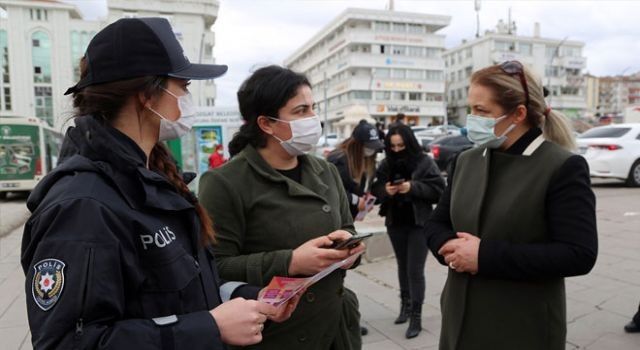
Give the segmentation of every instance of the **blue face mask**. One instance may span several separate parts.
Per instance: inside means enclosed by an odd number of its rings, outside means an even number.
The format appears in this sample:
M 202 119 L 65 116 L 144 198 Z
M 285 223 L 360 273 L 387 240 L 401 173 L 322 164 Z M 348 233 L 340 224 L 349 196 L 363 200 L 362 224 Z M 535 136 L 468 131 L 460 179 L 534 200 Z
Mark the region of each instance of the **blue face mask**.
M 512 124 L 499 136 L 495 135 L 494 129 L 496 124 L 507 117 L 507 115 L 497 118 L 491 118 L 478 116 L 469 114 L 466 121 L 467 138 L 477 146 L 480 146 L 488 148 L 497 148 L 501 146 L 507 138 L 506 135 L 515 128 L 516 124 Z

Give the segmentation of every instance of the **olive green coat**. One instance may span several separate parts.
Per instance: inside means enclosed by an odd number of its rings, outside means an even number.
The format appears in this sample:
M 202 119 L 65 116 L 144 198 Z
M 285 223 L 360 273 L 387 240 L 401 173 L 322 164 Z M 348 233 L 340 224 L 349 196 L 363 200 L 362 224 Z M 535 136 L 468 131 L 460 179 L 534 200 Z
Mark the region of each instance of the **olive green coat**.
M 199 186 L 199 199 L 214 221 L 217 243 L 213 248 L 221 277 L 226 280 L 243 281 L 253 285 L 266 286 L 274 276 L 287 276 L 293 250 L 309 240 L 342 228 L 355 233 L 346 195 L 336 168 L 324 160 L 310 156 L 299 156 L 302 167 L 302 184 L 295 182 L 276 171 L 262 158 L 255 148 L 249 145 L 228 163 L 221 167 L 203 174 Z M 359 316 L 355 294 L 346 292 L 343 285 L 345 271 L 339 269 L 309 288 L 290 319 L 283 323 L 268 323 L 263 333 L 264 341 L 253 348 L 262 349 L 359 349 L 361 344 L 359 333 Z
M 440 342 L 440 350 L 508 349 L 529 350 L 560 350 L 565 348 L 566 332 L 566 312 L 564 278 L 551 278 L 539 280 L 512 280 L 492 278 L 450 271 L 441 298 L 441 306 L 443 318 Z M 500 240 L 516 244 L 542 242 L 546 241 L 545 197 L 552 176 L 571 154 L 553 143 L 544 141 L 535 151 L 519 155 L 487 151 L 483 148 L 472 149 L 461 154 L 457 162 L 453 179 L 450 211 L 454 232 L 470 232 L 484 240 Z

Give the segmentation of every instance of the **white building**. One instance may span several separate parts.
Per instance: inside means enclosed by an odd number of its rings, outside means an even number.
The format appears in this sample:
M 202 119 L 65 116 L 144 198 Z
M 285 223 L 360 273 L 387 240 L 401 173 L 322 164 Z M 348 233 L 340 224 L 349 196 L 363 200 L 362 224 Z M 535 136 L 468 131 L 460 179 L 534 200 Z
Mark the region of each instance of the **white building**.
M 4 116 L 36 116 L 59 128 L 71 115 L 72 109 L 70 98 L 63 95 L 67 88 L 79 80 L 79 61 L 92 37 L 104 26 L 122 17 L 137 17 L 160 16 L 169 19 L 187 55 L 192 62 L 213 63 L 214 34 L 210 29 L 216 19 L 219 5 L 217 0 L 107 0 L 109 14 L 105 21 L 84 21 L 75 6 L 51 0 L 0 0 L 0 97 L 0 114 Z M 194 82 L 190 88 L 196 102 L 202 106 L 214 106 L 216 89 L 212 81 Z
M 582 53 L 584 42 L 563 39 L 559 40 L 540 37 L 540 29 L 537 23 L 532 37 L 516 35 L 515 24 L 510 26 L 500 21 L 495 31 L 487 31 L 484 35 L 447 50 L 443 55 L 446 67 L 447 101 L 448 116 L 456 122 L 464 124 L 464 119 L 468 113 L 467 100 L 467 92 L 472 72 L 488 66 L 510 60 L 518 60 L 531 69 L 537 76 L 542 78 L 543 85 L 551 92 L 546 101 L 555 109 L 559 110 L 571 118 L 583 116 L 586 108 L 586 81 L 582 70 L 586 67 L 586 59 Z
M 321 30 L 312 38 L 285 60 L 284 64 L 293 70 L 306 74 L 313 85 L 314 94 L 322 118 L 326 106 L 329 129 L 334 130 L 334 124 L 344 117 L 345 110 L 354 105 L 366 106 L 371 117 L 388 125 L 399 111 L 405 114 L 410 123 L 425 125 L 429 123 L 441 123 L 445 115 L 444 94 L 444 64 L 441 55 L 444 50 L 444 36 L 435 33 L 450 24 L 450 17 L 426 14 L 365 9 L 347 9 Z M 326 83 L 328 105 L 325 106 L 324 92 Z

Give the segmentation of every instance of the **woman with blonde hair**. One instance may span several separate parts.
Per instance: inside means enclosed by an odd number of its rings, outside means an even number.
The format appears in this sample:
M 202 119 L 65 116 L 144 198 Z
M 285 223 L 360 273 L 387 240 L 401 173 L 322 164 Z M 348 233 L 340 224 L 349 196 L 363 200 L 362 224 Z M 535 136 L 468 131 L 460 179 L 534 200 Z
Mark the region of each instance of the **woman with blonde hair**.
M 584 158 L 571 152 L 574 146 L 571 130 L 563 116 L 545 104 L 543 89 L 538 80 L 519 61 L 508 61 L 479 70 L 472 75 L 468 98 L 471 113 L 467 118 L 468 138 L 476 144 L 475 148 L 461 153 L 453 165 L 448 186 L 427 225 L 428 245 L 440 262 L 450 268 L 441 299 L 442 321 L 439 349 L 564 349 L 566 337 L 566 308 L 564 278 L 588 273 L 595 264 L 597 253 L 597 236 L 595 214 L 595 198 L 590 186 L 589 168 Z

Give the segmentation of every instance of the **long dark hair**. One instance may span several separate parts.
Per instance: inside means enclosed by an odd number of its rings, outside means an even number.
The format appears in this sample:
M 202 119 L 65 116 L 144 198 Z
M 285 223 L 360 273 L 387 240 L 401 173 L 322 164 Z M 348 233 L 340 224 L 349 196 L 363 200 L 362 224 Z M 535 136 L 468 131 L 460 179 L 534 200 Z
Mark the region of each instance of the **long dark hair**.
M 91 85 L 73 93 L 74 118 L 98 118 L 108 124 L 115 118 L 130 97 L 142 92 L 148 98 L 160 94 L 167 83 L 167 77 L 159 76 L 146 76 L 142 77 L 95 85 Z M 212 221 L 206 212 L 189 190 L 182 178 L 170 153 L 164 144 L 158 142 L 153 148 L 149 157 L 149 165 L 150 169 L 163 174 L 181 195 L 193 204 L 200 219 L 203 244 L 215 243 L 215 235 Z M 86 62 L 83 57 L 80 62 L 81 79 L 87 74 Z M 139 106 L 138 113 L 140 113 L 143 107 Z
M 385 141 L 385 151 L 387 156 L 393 156 L 393 152 L 391 149 L 391 137 L 394 135 L 399 135 L 402 139 L 405 146 L 406 153 L 407 153 L 409 158 L 415 159 L 423 155 L 423 151 L 418 142 L 414 134 L 412 129 L 408 126 L 401 124 L 397 124 L 390 128 L 386 136 Z
M 237 93 L 240 112 L 245 122 L 230 142 L 228 147 L 231 157 L 242 151 L 249 144 L 259 149 L 266 145 L 266 136 L 258 126 L 257 119 L 260 115 L 279 118 L 278 112 L 289 100 L 295 96 L 299 88 L 304 85 L 312 86 L 306 77 L 289 69 L 274 65 L 270 65 L 257 70 L 243 82 Z

